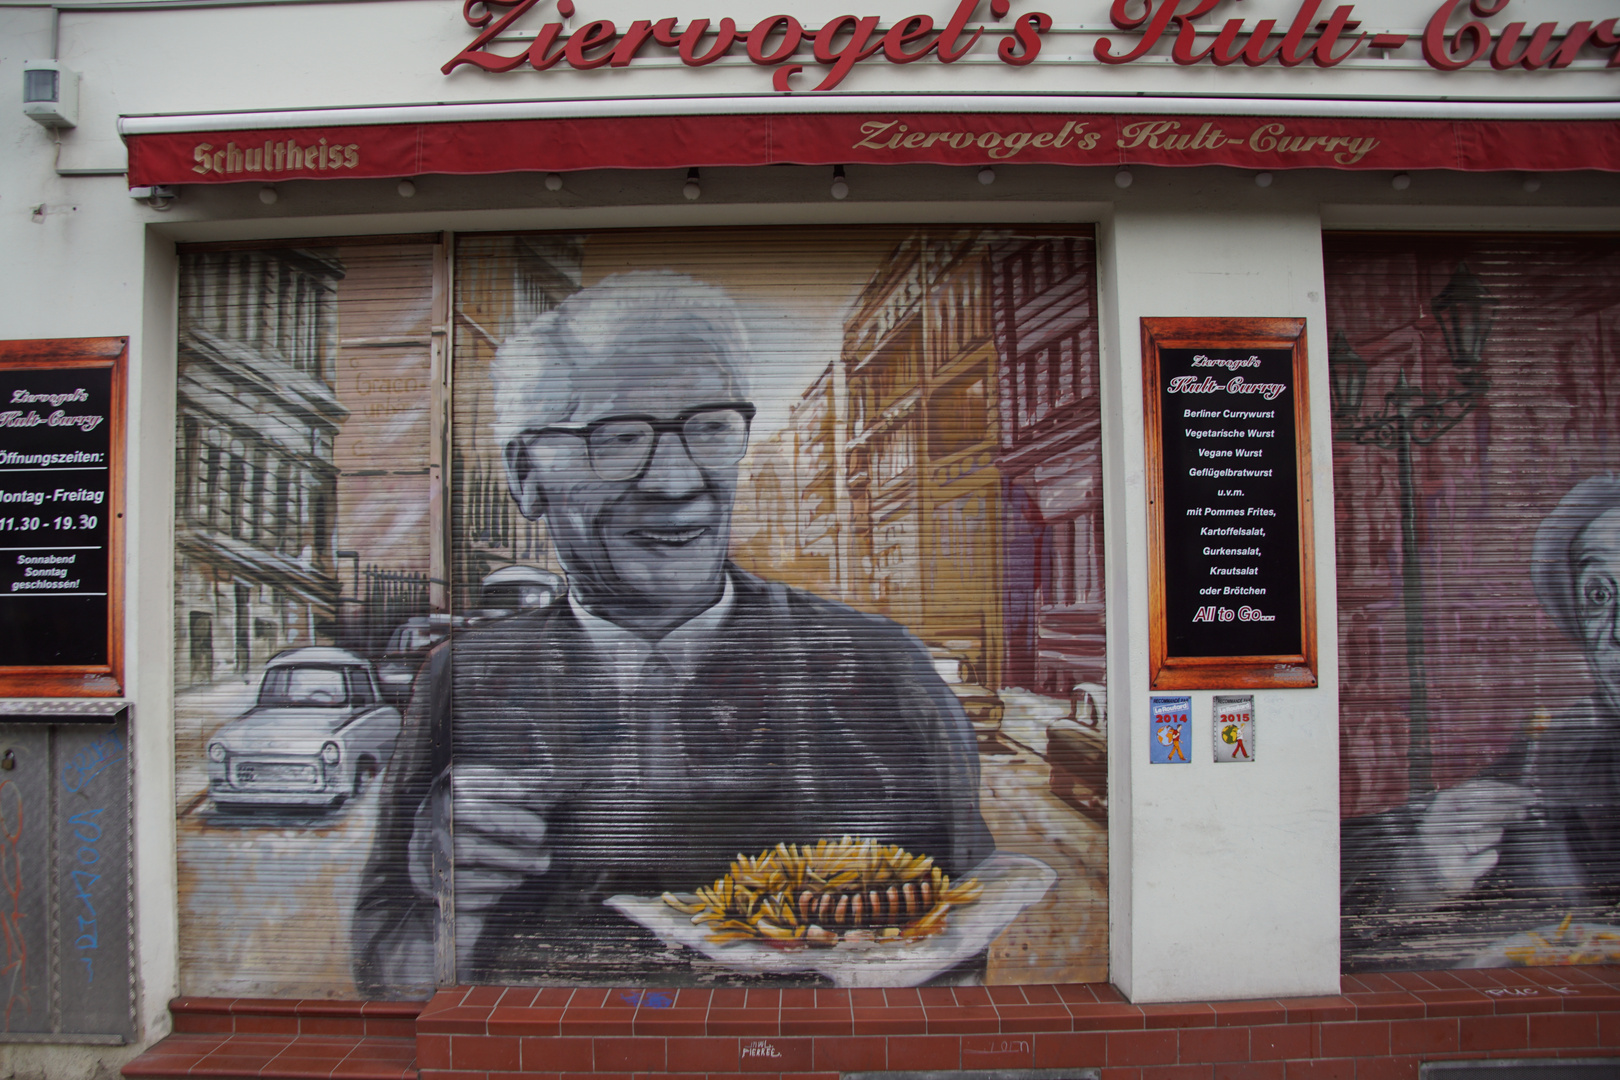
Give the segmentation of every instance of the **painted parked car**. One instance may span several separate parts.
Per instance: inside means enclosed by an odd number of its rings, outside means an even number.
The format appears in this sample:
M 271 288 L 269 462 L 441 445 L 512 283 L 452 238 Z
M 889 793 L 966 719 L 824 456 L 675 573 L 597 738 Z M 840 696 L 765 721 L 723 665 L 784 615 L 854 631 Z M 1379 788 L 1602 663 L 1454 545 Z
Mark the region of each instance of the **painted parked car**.
M 566 579 L 561 575 L 535 567 L 520 564 L 503 567 L 485 576 L 480 583 L 480 602 L 483 609 L 492 614 L 535 609 L 548 606 L 566 591 Z
M 415 679 L 431 648 L 447 637 L 453 621 L 449 615 L 414 616 L 397 627 L 391 635 L 377 668 L 384 695 L 393 704 L 403 706 L 409 701 Z
M 328 647 L 306 647 L 281 652 L 267 664 L 254 706 L 214 734 L 207 746 L 209 793 L 218 807 L 226 809 L 260 806 L 330 806 L 360 792 L 388 763 L 401 730 L 401 713 L 384 700 L 370 662 L 346 650 Z
M 496 570 L 480 580 L 479 607 L 462 617 L 439 614 L 412 617 L 393 631 L 378 664 L 378 673 L 385 696 L 394 704 L 403 706 L 409 702 L 415 680 L 431 648 L 447 637 L 451 630 L 522 611 L 548 606 L 566 592 L 566 579 L 556 573 L 525 565 L 510 565 Z

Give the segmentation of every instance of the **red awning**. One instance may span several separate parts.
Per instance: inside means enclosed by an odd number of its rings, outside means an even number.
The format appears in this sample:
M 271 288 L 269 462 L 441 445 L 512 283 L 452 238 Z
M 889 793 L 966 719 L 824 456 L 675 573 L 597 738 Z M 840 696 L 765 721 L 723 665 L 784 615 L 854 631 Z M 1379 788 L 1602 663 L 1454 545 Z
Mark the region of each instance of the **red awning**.
M 1290 116 L 1131 115 L 1048 112 L 863 112 L 460 120 L 333 126 L 275 126 L 188 131 L 127 131 L 130 186 L 303 179 L 461 175 L 610 168 L 644 169 L 777 164 L 910 164 L 1221 165 L 1252 169 L 1620 171 L 1620 124 L 1613 120 L 1439 119 Z

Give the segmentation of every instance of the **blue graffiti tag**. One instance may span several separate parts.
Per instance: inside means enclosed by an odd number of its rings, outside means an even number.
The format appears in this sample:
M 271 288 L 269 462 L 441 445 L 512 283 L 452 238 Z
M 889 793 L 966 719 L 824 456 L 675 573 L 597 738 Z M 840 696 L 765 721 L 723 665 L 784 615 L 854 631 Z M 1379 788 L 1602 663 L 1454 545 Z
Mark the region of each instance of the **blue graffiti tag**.
M 673 1007 L 674 999 L 670 993 L 661 991 L 648 991 L 632 990 L 619 992 L 619 999 L 625 1004 L 631 1006 L 639 1005 L 643 1007 L 659 1009 Z
M 108 765 L 122 758 L 124 747 L 116 728 L 103 734 L 96 742 L 79 750 L 62 766 L 61 781 L 66 790 L 75 793 L 79 792 Z
M 97 930 L 97 914 L 89 890 L 99 880 L 100 875 L 87 869 L 75 869 L 71 874 L 74 886 L 74 894 L 83 906 L 84 913 L 77 916 L 79 933 L 74 940 L 74 948 L 86 954 L 100 948 Z M 101 855 L 94 845 L 102 838 L 103 831 L 96 819 L 106 808 L 99 808 L 70 815 L 68 820 L 75 828 L 72 835 L 82 843 L 75 853 L 75 859 L 83 867 L 92 867 L 99 863 Z M 82 955 L 77 958 L 85 965 L 87 982 L 94 982 L 93 955 Z

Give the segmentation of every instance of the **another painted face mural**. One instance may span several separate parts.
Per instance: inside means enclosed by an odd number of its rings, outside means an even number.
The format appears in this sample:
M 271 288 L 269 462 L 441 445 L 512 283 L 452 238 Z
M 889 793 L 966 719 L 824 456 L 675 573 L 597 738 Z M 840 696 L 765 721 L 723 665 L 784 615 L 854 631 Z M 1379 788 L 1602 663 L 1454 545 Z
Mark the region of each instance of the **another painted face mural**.
M 1615 581 L 1620 573 L 1620 483 L 1613 441 L 1620 414 L 1601 388 L 1614 362 L 1620 253 L 1612 239 L 1572 240 L 1337 237 L 1328 244 L 1330 318 L 1334 321 L 1335 486 L 1340 574 L 1344 958 L 1351 970 L 1612 962 L 1620 956 L 1620 667 Z M 1406 392 L 1381 393 L 1404 371 Z
M 237 655 L 243 686 L 344 687 L 344 705 L 282 718 L 199 708 L 199 743 L 212 771 L 205 797 L 188 801 L 187 992 L 417 994 L 443 982 L 870 985 L 1083 980 L 1106 974 L 1104 671 L 1092 248 L 1089 235 L 955 229 L 468 236 L 456 243 L 450 514 L 442 556 L 449 596 L 428 592 L 417 610 L 384 612 L 355 586 L 351 620 L 381 622 L 366 639 L 331 622 L 302 651 Z M 263 944 L 271 931 L 201 883 L 229 866 L 238 898 L 342 919 L 346 969 L 254 952 L 230 975 L 203 962 L 201 949 L 236 930 Z M 366 677 L 390 740 L 386 754 L 314 743 L 308 767 L 293 736 L 337 708 L 355 710 Z M 292 774 L 349 784 L 337 810 L 315 797 L 249 796 Z M 283 849 L 311 867 L 291 886 L 270 877 Z M 317 543 L 315 567 L 375 556 Z M 392 482 L 393 497 L 432 504 L 416 481 Z M 241 727 L 288 736 L 271 748 L 232 734 Z M 340 469 L 334 483 L 341 528 L 348 480 Z M 347 582 L 329 570 L 342 611 Z M 361 337 L 339 321 L 338 345 Z
M 1616 716 L 1620 716 L 1620 490 L 1610 490 L 1608 506 L 1582 532 L 1571 553 L 1569 575 L 1577 606 L 1580 637 L 1594 678 L 1605 702 Z

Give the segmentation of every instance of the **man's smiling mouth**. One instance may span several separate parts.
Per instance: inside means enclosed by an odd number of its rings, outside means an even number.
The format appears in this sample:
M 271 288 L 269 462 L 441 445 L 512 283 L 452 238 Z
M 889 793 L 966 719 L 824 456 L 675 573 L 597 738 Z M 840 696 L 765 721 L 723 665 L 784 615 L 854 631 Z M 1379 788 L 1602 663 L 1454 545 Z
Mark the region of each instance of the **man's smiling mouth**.
M 681 528 L 640 528 L 629 530 L 628 535 L 631 539 L 644 543 L 676 547 L 687 545 L 707 534 L 710 529 L 706 526 Z

